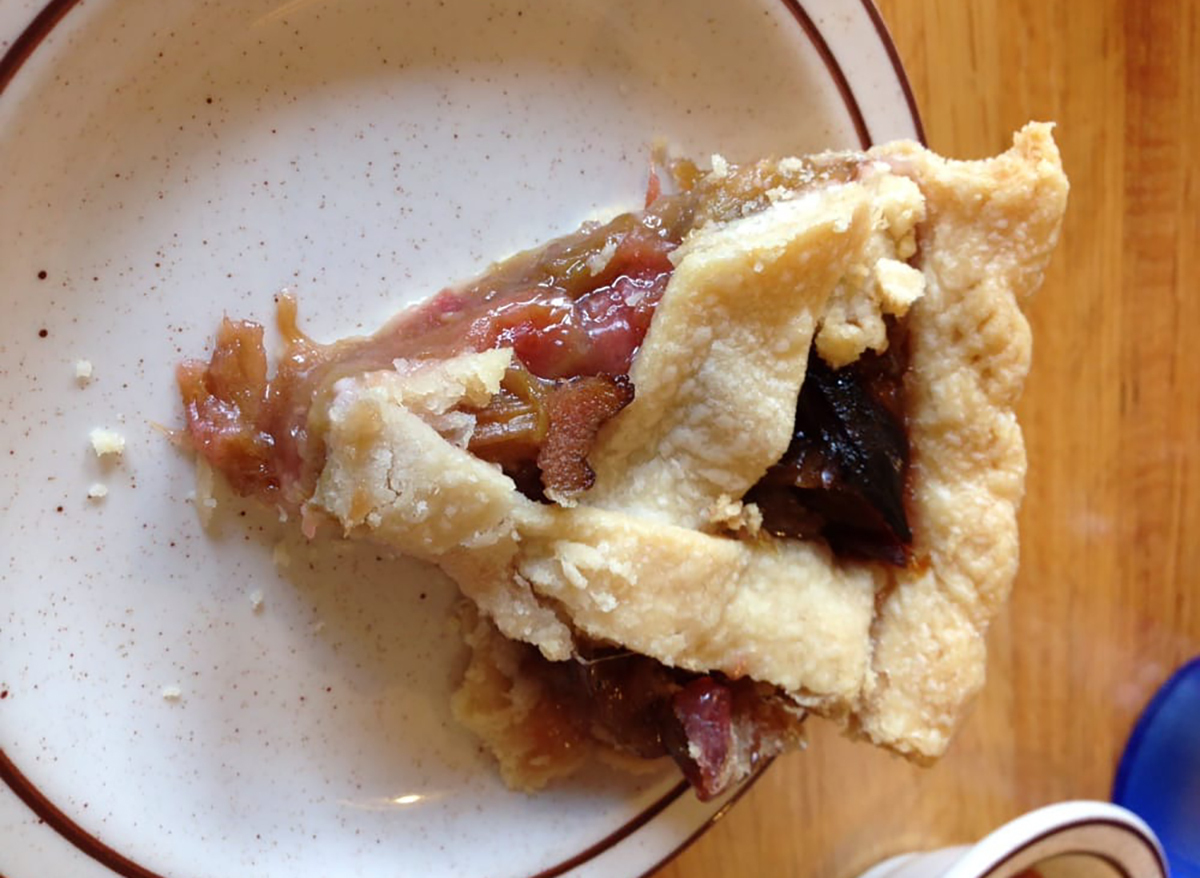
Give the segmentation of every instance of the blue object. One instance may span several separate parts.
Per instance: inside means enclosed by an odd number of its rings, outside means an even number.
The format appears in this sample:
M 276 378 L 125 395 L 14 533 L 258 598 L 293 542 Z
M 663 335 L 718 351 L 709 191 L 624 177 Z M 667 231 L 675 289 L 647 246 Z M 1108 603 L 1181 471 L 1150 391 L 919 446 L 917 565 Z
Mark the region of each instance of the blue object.
M 1134 728 L 1118 766 L 1112 793 L 1112 801 L 1138 814 L 1156 833 L 1168 858 L 1173 878 L 1200 878 L 1200 660 L 1200 656 L 1180 668 L 1151 699 Z

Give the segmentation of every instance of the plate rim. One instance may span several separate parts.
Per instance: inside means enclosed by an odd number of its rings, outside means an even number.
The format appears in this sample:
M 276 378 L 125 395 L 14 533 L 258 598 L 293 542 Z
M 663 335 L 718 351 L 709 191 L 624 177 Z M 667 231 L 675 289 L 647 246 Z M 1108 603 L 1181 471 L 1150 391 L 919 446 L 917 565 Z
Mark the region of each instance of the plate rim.
M 0 745 L 0 781 L 62 839 L 104 867 L 124 878 L 165 878 L 162 874 L 138 864 L 83 828 L 30 781 Z M 855 91 L 819 26 L 806 7 L 806 0 L 775 0 L 787 8 L 819 56 L 840 95 L 863 150 L 875 143 Z M 48 0 L 0 56 L 0 98 L 40 45 L 82 0 Z M 688 783 L 682 779 L 633 817 L 591 845 L 559 863 L 537 872 L 531 878 L 555 878 L 569 873 L 619 845 L 679 800 L 688 791 Z M 873 27 L 903 95 L 917 140 L 927 144 L 923 122 L 908 75 L 887 25 L 874 0 L 857 0 Z M 726 796 L 719 806 L 674 847 L 640 874 L 646 878 L 664 867 L 714 826 L 756 783 L 775 760 L 772 756 L 757 767 L 753 773 Z

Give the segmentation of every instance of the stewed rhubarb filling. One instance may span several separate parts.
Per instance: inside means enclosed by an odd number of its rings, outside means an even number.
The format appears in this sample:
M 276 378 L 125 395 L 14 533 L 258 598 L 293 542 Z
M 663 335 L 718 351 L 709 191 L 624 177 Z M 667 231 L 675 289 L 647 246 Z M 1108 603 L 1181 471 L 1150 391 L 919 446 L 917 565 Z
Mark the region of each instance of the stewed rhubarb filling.
M 636 392 L 628 373 L 672 274 L 671 253 L 698 224 L 743 216 L 765 208 L 775 187 L 815 187 L 854 179 L 859 167 L 851 160 L 781 169 L 772 162 L 737 168 L 717 179 L 682 161 L 670 167 L 677 191 L 664 195 L 653 177 L 644 210 L 585 227 L 540 249 L 512 257 L 465 287 L 444 290 L 417 308 L 404 312 L 372 336 L 319 344 L 298 330 L 295 300 L 280 295 L 277 318 L 286 349 L 270 375 L 260 324 L 224 319 L 210 360 L 183 362 L 177 376 L 188 422 L 184 440 L 240 493 L 298 512 L 311 496 L 324 463 L 327 410 L 339 379 L 390 368 L 395 360 L 442 359 L 465 351 L 512 347 L 515 356 L 498 392 L 476 415 L 468 451 L 503 468 L 526 497 L 548 503 L 587 491 L 594 477 L 586 458 L 600 427 L 632 401 Z M 797 405 L 794 438 L 783 457 L 744 498 L 760 509 L 764 529 L 778 536 L 826 540 L 837 554 L 906 565 L 911 537 L 905 510 L 908 457 L 903 391 L 908 352 L 902 323 L 891 321 L 887 352 L 868 353 L 851 365 L 834 371 L 813 351 Z M 703 797 L 717 794 L 734 774 L 733 760 L 758 757 L 758 731 L 788 725 L 753 681 L 677 671 L 646 657 L 599 649 L 579 662 L 549 663 L 530 648 L 528 662 L 595 737 L 638 756 L 672 755 Z
M 239 492 L 296 511 L 311 495 L 323 464 L 326 410 L 337 380 L 389 367 L 397 359 L 443 358 L 470 350 L 512 347 L 515 361 L 495 398 L 478 411 L 469 451 L 502 466 L 526 495 L 536 499 L 580 493 L 592 484 L 586 455 L 599 427 L 634 398 L 628 372 L 672 273 L 670 254 L 696 225 L 748 215 L 766 207 L 776 187 L 816 187 L 854 179 L 859 163 L 846 159 L 783 169 L 771 161 L 736 168 L 717 179 L 680 160 L 669 167 L 678 191 L 664 195 L 652 176 L 645 211 L 621 215 L 506 260 L 470 285 L 444 290 L 419 307 L 402 313 L 374 335 L 319 345 L 298 329 L 294 299 L 279 296 L 277 320 L 286 348 L 271 376 L 260 324 L 224 319 L 210 360 L 183 362 L 177 376 L 187 418 L 186 442 Z M 760 506 L 766 529 L 776 535 L 826 539 L 838 553 L 904 564 L 911 537 L 903 503 L 908 460 L 902 396 L 907 357 L 902 326 L 893 320 L 886 353 L 871 353 L 836 372 L 814 352 L 798 403 L 794 440 L 785 455 L 746 496 Z
M 653 659 L 618 649 L 582 645 L 579 660 L 570 662 L 548 662 L 534 649 L 526 648 L 523 672 L 543 680 L 557 703 L 566 707 L 568 719 L 580 731 L 624 753 L 647 759 L 671 756 L 703 801 L 719 794 L 765 758 L 777 755 L 784 740 L 795 738 L 794 719 L 802 711 L 788 704 L 772 687 L 746 678 L 732 679 L 720 674 L 696 674 L 668 667 Z

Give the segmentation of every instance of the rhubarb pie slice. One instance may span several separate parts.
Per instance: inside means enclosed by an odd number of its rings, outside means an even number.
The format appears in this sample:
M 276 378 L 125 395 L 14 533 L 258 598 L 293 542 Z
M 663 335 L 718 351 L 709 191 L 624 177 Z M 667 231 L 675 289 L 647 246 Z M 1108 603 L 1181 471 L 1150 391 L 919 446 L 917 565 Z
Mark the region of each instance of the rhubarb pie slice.
M 286 350 L 270 375 L 260 325 L 225 320 L 209 362 L 187 362 L 178 369 L 190 447 L 236 489 L 296 515 L 309 536 L 324 524 L 439 565 L 467 597 L 460 620 L 472 657 L 454 704 L 457 716 L 488 743 L 510 785 L 530 790 L 574 769 L 593 752 L 620 759 L 672 756 L 702 797 L 717 794 L 763 759 L 796 744 L 807 712 L 828 717 L 850 733 L 923 762 L 940 756 L 966 703 L 984 680 L 986 628 L 1007 595 L 1017 567 L 1017 516 L 1026 462 L 1014 408 L 1029 365 L 1031 335 L 1018 303 L 1038 287 L 1058 234 L 1068 188 L 1048 125 L 1028 125 L 1008 152 L 987 161 L 950 162 L 911 142 L 736 166 L 714 156 L 710 171 L 676 160 L 651 179 L 645 207 L 512 257 L 469 284 L 443 291 L 370 336 L 320 345 L 299 332 L 291 299 L 278 302 Z

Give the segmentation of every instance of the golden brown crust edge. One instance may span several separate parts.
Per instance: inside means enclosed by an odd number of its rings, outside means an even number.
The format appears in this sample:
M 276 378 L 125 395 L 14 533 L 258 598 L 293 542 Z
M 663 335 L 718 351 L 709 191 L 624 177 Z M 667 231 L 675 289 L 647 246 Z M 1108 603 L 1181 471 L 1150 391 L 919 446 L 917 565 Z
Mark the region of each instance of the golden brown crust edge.
M 929 558 L 926 571 L 896 571 L 873 626 L 872 669 L 861 710 L 850 724 L 854 732 L 907 755 L 925 760 L 941 755 L 964 708 L 985 680 L 985 631 L 1010 592 L 1018 561 L 1016 514 L 1023 494 L 1026 464 L 1023 440 L 1014 412 L 1031 361 L 1031 336 L 1019 302 L 1038 288 L 1057 240 L 1069 188 L 1049 124 L 1029 124 L 1015 135 L 1012 149 L 993 159 L 971 162 L 947 161 L 914 144 L 891 145 L 872 151 L 921 185 L 928 213 L 921 248 L 927 293 L 910 311 L 911 371 L 907 386 L 915 476 L 912 510 L 917 555 Z

